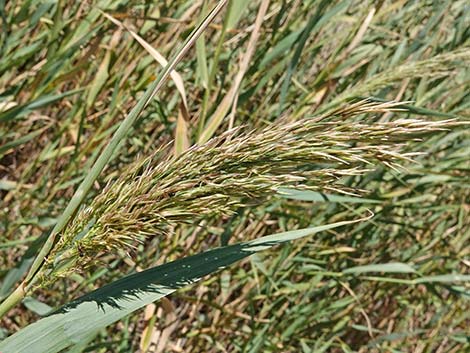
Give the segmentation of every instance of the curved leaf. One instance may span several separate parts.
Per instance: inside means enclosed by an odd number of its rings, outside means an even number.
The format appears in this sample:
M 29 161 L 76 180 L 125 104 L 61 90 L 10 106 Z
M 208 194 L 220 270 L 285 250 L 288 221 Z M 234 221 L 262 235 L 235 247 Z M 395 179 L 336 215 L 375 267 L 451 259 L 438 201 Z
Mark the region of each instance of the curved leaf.
M 214 249 L 133 274 L 125 277 L 90 293 L 67 304 L 51 315 L 28 326 L 0 343 L 0 352 L 5 353 L 21 352 L 40 353 L 50 353 L 57 352 L 81 342 L 97 331 L 117 321 L 127 315 L 183 287 L 198 281 L 202 278 L 255 253 L 269 248 L 276 245 L 312 235 L 316 233 L 363 220 L 346 221 L 320 226 L 270 235 L 251 241 Z

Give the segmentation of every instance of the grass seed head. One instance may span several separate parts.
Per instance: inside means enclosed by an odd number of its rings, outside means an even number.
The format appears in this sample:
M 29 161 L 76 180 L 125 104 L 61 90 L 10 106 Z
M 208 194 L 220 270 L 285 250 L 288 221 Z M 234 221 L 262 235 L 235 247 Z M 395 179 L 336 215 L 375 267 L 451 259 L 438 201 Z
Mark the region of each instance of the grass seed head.
M 401 152 L 408 141 L 428 132 L 444 129 L 452 125 L 452 121 L 431 122 L 411 119 L 402 119 L 391 122 L 367 124 L 350 122 L 349 118 L 366 113 L 381 113 L 394 110 L 401 102 L 378 103 L 363 101 L 339 109 L 329 114 L 313 119 L 305 119 L 282 125 L 275 125 L 263 130 L 242 134 L 240 129 L 234 129 L 201 145 L 195 145 L 178 157 L 162 157 L 162 151 L 158 151 L 149 157 L 136 161 L 115 181 L 106 186 L 90 205 L 81 211 L 65 230 L 49 257 L 47 269 L 44 276 L 48 282 L 93 263 L 104 252 L 131 248 L 148 237 L 165 236 L 178 224 L 193 223 L 204 219 L 229 215 L 241 207 L 261 202 L 275 194 L 279 187 L 294 187 L 314 190 L 350 193 L 356 192 L 340 184 L 341 177 L 359 175 L 379 163 L 394 169 L 403 161 L 409 161 L 413 154 Z

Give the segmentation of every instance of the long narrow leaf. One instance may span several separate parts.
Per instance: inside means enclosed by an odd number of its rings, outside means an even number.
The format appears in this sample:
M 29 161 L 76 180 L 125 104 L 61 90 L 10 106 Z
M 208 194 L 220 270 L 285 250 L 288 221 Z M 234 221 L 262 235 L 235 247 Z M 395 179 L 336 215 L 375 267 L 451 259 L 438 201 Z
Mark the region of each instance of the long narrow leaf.
M 0 343 L 0 352 L 5 353 L 21 352 L 40 353 L 53 353 L 79 343 L 98 330 L 111 324 L 146 305 L 170 294 L 178 289 L 196 282 L 205 276 L 216 272 L 236 262 L 257 252 L 265 250 L 276 245 L 312 235 L 319 232 L 364 220 L 364 219 L 350 221 L 344 221 L 321 226 L 275 234 L 250 241 L 219 248 L 178 260 L 138 273 L 130 275 L 92 292 L 64 306 L 53 314 L 30 325 Z

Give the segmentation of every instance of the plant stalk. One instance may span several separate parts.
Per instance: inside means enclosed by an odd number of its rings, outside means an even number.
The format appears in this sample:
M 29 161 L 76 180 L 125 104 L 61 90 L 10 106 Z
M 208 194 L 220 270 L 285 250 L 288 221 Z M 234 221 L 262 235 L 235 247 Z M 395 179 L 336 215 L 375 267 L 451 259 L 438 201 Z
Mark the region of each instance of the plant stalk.
M 25 297 L 26 293 L 27 292 L 23 289 L 25 285 L 23 281 L 15 290 L 15 291 L 10 294 L 0 305 L 0 317 L 2 317 L 12 308 Z

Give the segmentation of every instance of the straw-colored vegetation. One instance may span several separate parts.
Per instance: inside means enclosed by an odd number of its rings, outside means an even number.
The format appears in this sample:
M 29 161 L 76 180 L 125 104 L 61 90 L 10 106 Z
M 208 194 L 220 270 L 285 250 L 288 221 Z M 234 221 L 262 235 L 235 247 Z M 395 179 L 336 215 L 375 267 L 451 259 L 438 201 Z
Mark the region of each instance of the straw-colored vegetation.
M 1 339 L 0 352 L 57 352 L 69 347 L 74 352 L 462 352 L 470 350 L 470 249 L 470 8 L 466 1 L 279 1 L 259 0 L 136 2 L 123 1 L 60 2 L 0 1 L 0 253 Z M 40 319 L 57 308 L 56 314 Z

